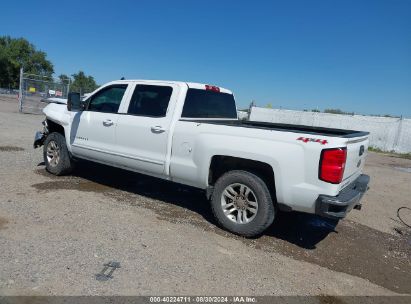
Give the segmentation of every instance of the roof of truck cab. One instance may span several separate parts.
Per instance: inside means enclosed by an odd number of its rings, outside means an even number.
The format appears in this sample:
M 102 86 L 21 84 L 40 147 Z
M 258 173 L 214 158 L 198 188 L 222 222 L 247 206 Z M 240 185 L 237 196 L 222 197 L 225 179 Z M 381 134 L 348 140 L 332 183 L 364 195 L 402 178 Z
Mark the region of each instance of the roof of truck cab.
M 163 83 L 182 85 L 186 85 L 190 88 L 197 89 L 201 89 L 205 90 L 207 85 L 215 86 L 219 88 L 220 92 L 224 93 L 233 94 L 232 91 L 222 87 L 216 85 L 210 84 L 206 84 L 191 82 L 178 81 L 162 80 L 156 80 L 136 79 L 129 79 L 125 80 L 116 80 L 109 83 L 128 83 L 139 82 L 139 83 L 143 82 L 155 84 L 157 83 L 160 84 L 160 83 L 165 84 Z

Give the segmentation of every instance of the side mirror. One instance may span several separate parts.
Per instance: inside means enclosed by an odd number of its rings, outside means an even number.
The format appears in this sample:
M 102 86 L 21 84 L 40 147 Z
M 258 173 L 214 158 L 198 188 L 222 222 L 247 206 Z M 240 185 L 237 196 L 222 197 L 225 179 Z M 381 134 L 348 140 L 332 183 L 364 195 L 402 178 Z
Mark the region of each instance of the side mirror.
M 82 110 L 83 108 L 82 109 L 80 94 L 76 92 L 71 92 L 68 94 L 67 105 L 67 109 L 70 111 Z

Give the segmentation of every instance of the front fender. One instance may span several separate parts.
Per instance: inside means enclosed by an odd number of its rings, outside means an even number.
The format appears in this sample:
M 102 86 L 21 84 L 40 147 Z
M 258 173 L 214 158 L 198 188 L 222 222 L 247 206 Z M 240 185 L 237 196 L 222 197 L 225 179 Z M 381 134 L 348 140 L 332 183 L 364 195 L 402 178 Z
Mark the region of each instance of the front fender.
M 52 103 L 48 105 L 43 109 L 43 112 L 46 116 L 46 118 L 64 127 L 70 124 L 70 117 L 71 117 L 70 113 L 67 109 L 66 105 Z
M 70 129 L 71 131 L 72 112 L 68 111 L 66 105 L 62 104 L 61 104 L 52 103 L 48 105 L 43 109 L 43 113 L 45 114 L 47 120 L 49 120 L 63 127 L 66 140 L 67 147 L 70 152 L 71 152 L 71 134 Z

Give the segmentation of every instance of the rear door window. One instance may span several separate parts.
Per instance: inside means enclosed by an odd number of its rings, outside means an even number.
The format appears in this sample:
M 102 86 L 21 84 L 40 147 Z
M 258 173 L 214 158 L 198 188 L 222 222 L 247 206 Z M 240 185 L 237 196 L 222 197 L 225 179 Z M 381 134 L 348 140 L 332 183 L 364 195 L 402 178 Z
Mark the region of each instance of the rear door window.
M 172 87 L 167 86 L 147 85 L 137 85 L 132 96 L 127 113 L 133 115 L 153 117 L 162 117 L 166 116 L 168 105 L 173 91 Z

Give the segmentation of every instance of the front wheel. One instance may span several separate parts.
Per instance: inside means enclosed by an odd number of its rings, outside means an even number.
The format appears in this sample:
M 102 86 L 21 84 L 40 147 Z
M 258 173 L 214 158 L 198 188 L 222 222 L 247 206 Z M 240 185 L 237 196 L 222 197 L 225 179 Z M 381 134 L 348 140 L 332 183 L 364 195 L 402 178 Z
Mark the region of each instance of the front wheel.
M 217 180 L 212 197 L 211 204 L 214 215 L 221 226 L 230 231 L 236 234 L 248 237 L 253 237 L 259 235 L 273 223 L 275 216 L 275 208 L 269 191 L 264 181 L 256 175 L 246 171 L 235 170 L 226 173 Z
M 47 171 L 55 175 L 63 175 L 68 174 L 74 169 L 74 164 L 67 147 L 65 138 L 61 133 L 54 132 L 48 135 L 44 143 L 43 156 Z

